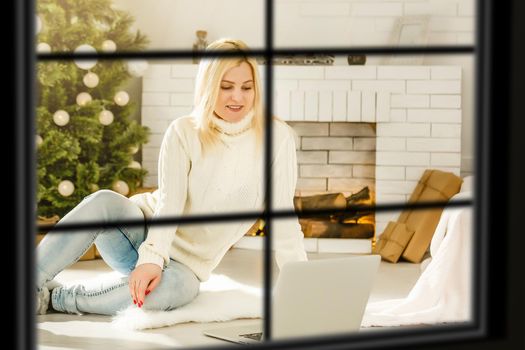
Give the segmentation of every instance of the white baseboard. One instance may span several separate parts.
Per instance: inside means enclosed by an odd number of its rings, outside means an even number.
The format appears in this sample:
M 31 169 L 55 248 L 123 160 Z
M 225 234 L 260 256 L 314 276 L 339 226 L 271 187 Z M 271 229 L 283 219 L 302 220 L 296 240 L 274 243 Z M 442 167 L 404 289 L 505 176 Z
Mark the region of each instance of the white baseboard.
M 372 239 L 349 239 L 327 238 L 304 238 L 304 244 L 306 252 L 318 252 L 341 253 L 369 254 L 372 250 Z M 243 236 L 234 246 L 234 248 L 262 250 L 264 246 L 263 237 L 257 236 Z

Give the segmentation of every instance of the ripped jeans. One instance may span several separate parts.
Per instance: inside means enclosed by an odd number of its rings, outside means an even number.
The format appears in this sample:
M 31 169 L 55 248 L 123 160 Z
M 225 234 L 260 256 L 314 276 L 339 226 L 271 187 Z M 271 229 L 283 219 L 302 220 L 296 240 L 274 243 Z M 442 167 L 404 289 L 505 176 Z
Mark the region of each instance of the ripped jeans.
M 138 247 L 146 239 L 148 227 L 144 226 L 115 227 L 96 229 L 83 229 L 68 231 L 48 232 L 36 248 L 36 290 L 40 291 L 46 283 L 51 280 L 60 272 L 80 259 L 94 243 L 105 262 L 114 270 L 120 272 L 118 277 L 95 279 L 77 284 L 54 288 L 51 294 L 51 306 L 56 311 L 76 314 L 91 313 L 113 315 L 133 304 L 128 285 L 128 276 L 134 270 L 138 257 Z M 126 197 L 110 190 L 100 190 L 88 196 L 59 221 L 58 226 L 62 223 L 101 222 L 114 222 L 120 220 L 136 220 L 145 219 L 141 209 Z M 171 261 L 163 271 L 160 283 L 145 299 L 142 308 L 150 310 L 171 310 L 186 304 L 193 300 L 199 293 L 200 281 L 190 268 L 175 260 Z

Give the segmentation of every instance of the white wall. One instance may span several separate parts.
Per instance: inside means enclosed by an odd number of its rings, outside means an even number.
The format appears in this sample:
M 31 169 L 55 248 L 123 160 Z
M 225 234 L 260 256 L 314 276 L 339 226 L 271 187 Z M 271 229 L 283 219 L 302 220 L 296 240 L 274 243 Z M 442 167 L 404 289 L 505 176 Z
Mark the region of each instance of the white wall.
M 274 15 L 275 19 L 274 38 L 276 45 L 285 47 L 328 46 L 385 45 L 390 39 L 396 18 L 402 16 L 429 15 L 428 42 L 434 44 L 473 44 L 475 16 L 474 0 L 275 0 Z M 225 36 L 240 38 L 253 47 L 262 47 L 264 43 L 264 0 L 114 0 L 115 7 L 129 11 L 136 19 L 135 26 L 146 34 L 151 40 L 151 48 L 190 49 L 197 29 L 204 29 L 208 31 L 210 41 Z
M 396 18 L 404 16 L 429 15 L 428 42 L 435 44 L 443 44 L 472 43 L 474 3 L 472 0 L 340 0 L 334 1 L 328 0 L 277 0 L 276 17 L 276 35 L 275 39 L 278 46 L 302 46 L 306 45 L 315 46 L 346 46 L 351 45 L 356 46 L 383 45 L 389 42 Z
M 191 50 L 192 45 L 196 38 L 195 34 L 196 30 L 207 30 L 209 42 L 222 37 L 230 37 L 243 39 L 249 46 L 262 48 L 264 44 L 264 1 L 260 0 L 114 0 L 114 7 L 128 11 L 135 19 L 134 27 L 147 35 L 150 40 L 150 49 L 178 49 Z
M 389 45 L 396 20 L 399 16 L 429 15 L 427 43 L 435 45 L 470 45 L 474 43 L 474 31 L 475 15 L 474 0 L 274 0 L 275 27 L 274 40 L 277 47 L 329 46 L 336 47 L 368 45 Z M 151 42 L 149 49 L 191 49 L 197 29 L 207 30 L 209 42 L 224 36 L 240 38 L 253 48 L 261 48 L 264 44 L 264 0 L 114 0 L 114 6 L 125 10 L 135 17 L 134 27 L 147 35 Z M 474 59 L 468 55 L 456 56 L 426 55 L 422 61 L 423 65 L 458 65 L 462 67 L 462 162 L 461 169 L 464 174 L 473 171 L 473 129 Z M 384 64 L 384 57 L 371 57 L 367 58 L 367 65 Z M 344 57 L 336 58 L 336 64 L 346 64 Z
M 462 87 L 461 103 L 462 115 L 461 146 L 461 169 L 462 175 L 470 175 L 474 172 L 475 138 L 475 120 L 474 97 L 476 83 L 475 80 L 475 58 L 469 55 L 443 56 L 436 56 L 426 57 L 424 61 L 424 65 L 435 65 L 439 66 L 446 65 L 456 65 L 462 67 L 462 77 L 461 81 Z

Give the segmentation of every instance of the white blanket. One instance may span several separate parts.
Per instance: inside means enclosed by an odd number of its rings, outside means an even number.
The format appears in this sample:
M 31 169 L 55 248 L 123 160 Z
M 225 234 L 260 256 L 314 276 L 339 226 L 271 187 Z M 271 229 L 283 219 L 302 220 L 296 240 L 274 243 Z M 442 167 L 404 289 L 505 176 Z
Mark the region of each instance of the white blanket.
M 112 325 L 119 328 L 135 330 L 169 326 L 180 323 L 191 322 L 203 322 L 226 321 L 241 318 L 261 318 L 263 305 L 262 300 L 262 289 L 248 286 L 237 282 L 224 275 L 212 274 L 208 281 L 201 283 L 199 295 L 190 303 L 170 311 L 147 311 L 133 305 L 120 312 L 113 318 Z
M 454 208 L 450 207 L 444 209 L 430 245 L 431 260 L 406 298 L 375 302 L 368 305 L 362 323 L 362 327 L 378 326 L 392 326 L 457 322 L 465 322 L 471 320 L 471 284 L 472 272 L 471 268 L 472 250 L 472 207 Z M 472 199 L 472 192 L 462 187 L 462 191 L 454 196 L 451 200 Z

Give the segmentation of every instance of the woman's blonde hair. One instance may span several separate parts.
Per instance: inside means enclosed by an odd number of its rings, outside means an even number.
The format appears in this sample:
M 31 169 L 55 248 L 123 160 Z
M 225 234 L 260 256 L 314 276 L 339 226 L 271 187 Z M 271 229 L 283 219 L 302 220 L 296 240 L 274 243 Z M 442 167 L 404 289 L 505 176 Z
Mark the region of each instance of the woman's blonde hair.
M 249 50 L 247 45 L 240 40 L 230 39 L 220 39 L 207 46 L 206 51 L 230 51 L 239 52 L 239 57 L 218 57 L 202 58 L 199 65 L 196 81 L 194 100 L 194 109 L 192 114 L 197 123 L 203 154 L 214 146 L 218 140 L 218 132 L 213 126 L 211 117 L 214 111 L 219 92 L 221 79 L 228 69 L 239 66 L 243 61 L 250 65 L 253 75 L 254 97 L 253 110 L 254 114 L 252 122 L 252 126 L 255 130 L 257 146 L 260 147 L 263 141 L 264 117 L 261 94 L 261 85 L 257 62 L 255 58 L 243 55 Z

